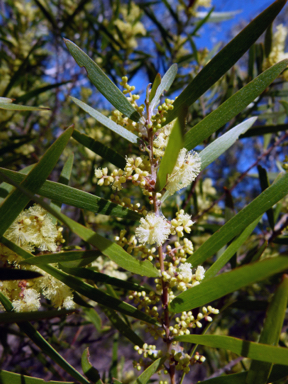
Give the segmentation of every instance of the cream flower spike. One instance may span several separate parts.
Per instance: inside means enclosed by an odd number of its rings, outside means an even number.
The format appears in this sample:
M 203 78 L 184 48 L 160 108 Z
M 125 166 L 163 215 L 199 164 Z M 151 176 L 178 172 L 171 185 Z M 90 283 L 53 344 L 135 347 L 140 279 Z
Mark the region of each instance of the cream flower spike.
M 172 173 L 168 178 L 168 183 L 166 187 L 167 191 L 172 195 L 177 191 L 187 186 L 193 182 L 196 178 L 200 172 L 201 168 L 201 160 L 199 155 L 195 152 L 189 153 L 186 148 L 182 148 L 179 153 L 177 161 Z
M 152 244 L 156 243 L 158 247 L 165 242 L 170 234 L 170 230 L 171 226 L 169 222 L 162 216 L 156 216 L 156 214 L 151 212 L 152 213 L 148 213 L 146 217 L 140 219 L 140 226 L 136 230 L 135 234 L 141 244 Z

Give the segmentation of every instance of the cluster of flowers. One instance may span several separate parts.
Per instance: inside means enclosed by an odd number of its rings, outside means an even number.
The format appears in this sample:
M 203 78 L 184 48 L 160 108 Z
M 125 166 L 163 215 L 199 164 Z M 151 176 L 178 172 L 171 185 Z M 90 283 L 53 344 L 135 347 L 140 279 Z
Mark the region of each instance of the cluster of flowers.
M 195 317 L 191 311 L 182 313 L 172 321 L 170 313 L 167 325 L 167 309 L 170 302 L 181 292 L 201 283 L 205 276 L 205 269 L 200 265 L 192 272 L 192 266 L 186 259 L 193 254 L 193 244 L 187 236 L 190 235 L 193 222 L 191 216 L 180 209 L 170 221 L 161 213 L 162 195 L 171 195 L 190 184 L 199 175 L 201 168 L 201 161 L 199 155 L 194 152 L 189 152 L 184 148 L 180 151 L 172 173 L 168 175 L 166 184 L 162 191 L 155 192 L 155 176 L 169 139 L 173 124 L 164 125 L 166 120 L 165 115 L 169 110 L 173 109 L 173 100 L 166 99 L 154 112 L 150 105 L 148 88 L 145 104 L 146 110 L 143 105 L 137 106 L 138 95 L 131 95 L 134 88 L 129 85 L 125 76 L 122 80 L 123 92 L 131 103 L 138 111 L 141 116 L 140 122 L 136 123 L 123 116 L 118 110 L 112 114 L 112 119 L 140 137 L 140 150 L 147 153 L 143 156 L 126 157 L 126 167 L 122 170 L 114 170 L 108 176 L 108 168 L 96 169 L 95 174 L 98 179 L 98 185 L 111 185 L 114 190 L 122 190 L 127 182 L 132 182 L 135 186 L 139 186 L 153 208 L 150 212 L 145 209 L 139 225 L 134 232 L 129 234 L 125 228 L 114 240 L 129 253 L 136 257 L 147 259 L 153 263 L 159 271 L 159 276 L 155 280 L 156 291 L 129 292 L 129 300 L 133 301 L 137 308 L 158 321 L 162 326 L 147 324 L 146 331 L 156 340 L 160 339 L 164 341 L 165 348 L 157 349 L 155 345 L 144 344 L 142 348 L 135 347 L 139 354 L 144 356 L 138 362 L 134 362 L 134 366 L 138 370 L 145 366 L 144 358 L 153 357 L 164 357 L 178 370 L 189 371 L 189 365 L 197 362 L 202 363 L 206 358 L 196 354 L 193 358 L 179 350 L 179 346 L 173 337 L 190 334 L 192 328 L 202 328 L 202 320 L 213 321 L 211 316 L 220 313 L 217 309 L 210 307 L 203 307 Z M 136 205 L 124 198 L 122 203 L 135 209 Z M 117 203 L 122 205 L 121 200 L 117 195 Z
M 285 44 L 288 32 L 288 31 L 287 27 L 285 27 L 281 24 L 276 27 L 276 31 L 273 35 L 272 42 L 272 46 L 271 51 L 269 55 L 264 61 L 263 65 L 263 69 L 266 69 L 283 60 L 288 58 L 288 52 L 284 52 L 285 48 Z M 282 75 L 287 82 L 288 78 L 288 70 L 285 70 Z
M 71 289 L 61 282 L 37 267 L 33 266 L 18 264 L 24 259 L 12 251 L 4 245 L 0 243 L 0 263 L 5 267 L 29 270 L 40 272 L 43 276 L 35 279 L 18 281 L 12 280 L 0 282 L 0 291 L 11 301 L 16 312 L 34 311 L 40 308 L 40 294 L 51 301 L 52 305 L 59 309 L 63 307 L 67 309 L 74 308 L 75 305 Z M 42 251 L 55 252 L 64 241 L 62 234 L 63 228 L 57 226 L 47 212 L 40 205 L 34 205 L 21 213 L 5 233 L 5 237 L 25 250 L 31 252 L 38 250 Z

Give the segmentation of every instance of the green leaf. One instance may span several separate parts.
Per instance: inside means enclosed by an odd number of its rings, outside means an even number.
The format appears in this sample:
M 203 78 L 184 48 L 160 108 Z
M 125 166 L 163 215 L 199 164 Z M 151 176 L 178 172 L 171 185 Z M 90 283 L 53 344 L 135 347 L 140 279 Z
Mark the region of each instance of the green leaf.
M 288 129 L 288 124 L 280 124 L 276 125 L 270 125 L 256 126 L 247 131 L 247 132 L 240 137 L 240 139 L 242 138 L 256 136 L 260 136 L 271 133 L 276 133 L 280 132 L 285 131 Z
M 254 123 L 258 117 L 253 117 L 241 123 L 226 133 L 216 140 L 214 141 L 203 150 L 199 154 L 201 161 L 201 170 L 203 170 L 236 142 L 240 135 L 247 131 Z
M 234 117 L 238 114 L 258 96 L 275 80 L 288 64 L 288 60 L 284 60 L 276 64 L 261 74 L 237 92 L 222 104 L 214 111 L 212 112 L 187 132 L 184 138 L 186 148 L 190 151 L 213 133 L 223 126 Z M 252 128 L 243 136 L 247 137 L 254 128 Z
M 206 384 L 244 384 L 247 376 L 248 372 L 240 372 L 242 373 L 233 374 L 229 374 L 225 376 L 221 376 L 216 378 L 209 379 L 201 382 L 201 383 Z M 268 382 L 273 382 L 273 383 L 279 380 L 286 378 L 288 375 L 288 367 L 283 365 L 274 365 L 271 373 L 269 377 Z M 255 384 L 259 384 L 256 381 Z
M 83 384 L 91 384 L 77 371 L 59 354 L 57 352 L 41 335 L 29 322 L 22 322 L 17 324 L 22 332 L 24 332 L 40 349 L 44 353 L 48 356 L 57 364 L 67 372 L 74 378 Z M 2 304 L 7 312 L 12 312 L 13 308 L 12 304 L 7 297 L 4 296 L 2 292 L 0 292 L 0 300 Z M 24 383 L 22 379 L 21 384 Z
M 257 218 L 254 222 L 247 226 L 239 237 L 235 240 L 233 242 L 211 266 L 205 273 L 205 279 L 208 279 L 215 276 L 224 266 L 231 258 L 240 247 L 243 244 L 253 231 L 257 225 L 262 216 Z
M 268 27 L 265 34 L 264 45 L 264 49 L 265 57 L 268 57 L 272 49 L 273 39 L 273 24 L 271 23 Z
M 32 279 L 43 276 L 39 273 L 34 271 L 29 271 L 17 269 L 5 268 L 0 267 L 0 281 L 17 280 Z
M 286 100 L 282 100 L 280 101 L 279 101 L 282 106 L 283 107 L 286 114 L 287 116 L 288 114 L 288 102 Z
M 126 161 L 125 158 L 112 149 L 108 147 L 100 142 L 95 140 L 84 134 L 82 134 L 76 130 L 74 130 L 72 137 L 80 143 L 95 153 L 116 166 L 122 169 L 124 169 L 126 165 Z
M 259 165 L 257 166 L 259 177 L 259 179 L 262 192 L 270 186 L 268 175 L 267 172 L 264 168 Z M 269 208 L 266 213 L 271 229 L 274 230 L 274 224 L 275 226 L 274 217 L 274 212 L 272 208 Z
M 243 55 L 249 48 L 260 36 L 274 19 L 285 5 L 287 0 L 276 0 L 273 4 L 264 11 L 257 17 L 230 42 L 207 64 L 178 97 L 174 104 L 174 109 L 167 116 L 166 124 L 170 122 L 178 116 L 182 107 L 188 107 L 192 104 L 229 70 Z
M 2 90 L 2 94 L 3 96 L 7 96 L 12 88 L 18 84 L 19 84 L 21 80 L 27 76 L 27 70 L 31 65 L 30 57 L 33 52 L 37 51 L 37 49 L 42 47 L 44 44 L 44 39 L 41 38 L 43 37 L 39 37 L 36 41 L 36 42 L 33 41 L 31 49 L 30 49 L 25 57 L 21 60 L 19 56 L 20 64 L 10 78 L 8 83 L 4 90 Z M 3 53 L 3 48 L 2 50 L 2 55 Z M 9 31 L 8 34 L 10 33 Z
M 136 379 L 135 384 L 147 384 L 152 375 L 158 371 L 164 363 L 166 359 L 166 357 L 163 357 L 156 360 Z
M 102 323 L 101 319 L 99 315 L 94 308 L 90 308 L 84 307 L 86 308 L 82 308 L 82 309 L 85 314 L 85 315 L 88 319 L 95 327 L 101 333 Z
M 13 186 L 7 183 L 4 182 L 0 184 L 0 204 L 3 202 L 8 195 L 14 188 Z M 19 171 L 20 174 L 27 175 L 30 171 L 36 165 L 34 164 L 24 168 Z M 1 171 L 1 167 L 0 169 Z M 3 168 L 2 169 L 3 171 Z M 24 177 L 23 178 L 24 180 Z
M 288 267 L 288 258 L 283 256 L 272 258 L 270 258 L 241 267 L 215 277 L 205 280 L 198 285 L 191 288 L 177 296 L 171 303 L 170 306 L 171 312 L 176 313 L 193 309 L 199 307 L 222 297 L 243 287 L 264 279 L 272 275 L 280 272 L 284 270 Z
M 58 181 L 60 183 L 66 185 L 68 185 L 71 175 L 74 159 L 74 155 L 73 153 L 69 155 L 64 165 Z M 52 208 L 59 211 L 57 212 L 61 212 L 61 208 L 62 204 L 61 202 L 52 201 L 51 204 L 51 208 Z M 56 218 L 53 217 L 52 219 L 55 224 L 56 222 Z
M 93 367 L 89 360 L 90 355 L 88 346 L 84 351 L 81 358 L 81 364 L 83 372 L 87 378 L 95 384 L 102 384 L 99 373 L 97 369 Z
M 157 277 L 159 274 L 158 270 L 148 260 L 140 261 L 136 259 L 125 251 L 122 247 L 99 235 L 90 229 L 87 228 L 69 218 L 63 214 L 59 214 L 57 218 L 64 224 L 68 226 L 72 232 L 76 233 L 79 237 L 91 244 L 101 251 L 104 255 L 108 257 L 118 265 L 123 268 L 133 273 L 138 274 L 142 276 L 153 277 Z
M 243 384 L 245 383 L 245 379 L 247 375 L 247 372 L 243 372 L 235 374 L 222 375 L 218 377 L 202 381 L 201 380 L 201 384 Z
M 111 381 L 113 377 L 117 377 L 118 373 L 117 367 L 118 365 L 118 343 L 119 337 L 118 333 L 116 333 L 113 338 L 112 353 L 112 357 L 109 369 L 109 377 L 110 381 Z
M 142 339 L 122 320 L 114 310 L 110 308 L 106 308 L 102 307 L 103 310 L 106 315 L 109 319 L 115 329 L 116 329 L 124 336 L 129 340 L 135 345 L 137 345 L 142 348 L 142 347 L 144 343 Z
M 14 104 L 11 102 L 14 100 L 10 99 L 11 101 L 6 102 L 0 101 L 0 109 L 2 109 L 12 111 L 31 111 L 50 110 L 50 108 L 44 107 L 27 106 Z M 3 99 L 2 97 L 1 99 Z
M 73 102 L 95 119 L 106 127 L 113 131 L 132 143 L 137 143 L 138 138 L 136 135 L 129 131 L 125 128 L 119 125 L 112 120 L 108 118 L 93 108 L 89 106 L 85 103 L 71 96 L 70 97 Z
M 70 83 L 70 81 L 67 81 L 63 82 L 52 84 L 35 89 L 21 96 L 16 98 L 16 102 L 25 102 L 29 100 L 34 97 L 35 97 L 52 89 L 57 88 L 68 83 Z
M 136 122 L 140 121 L 140 115 L 134 108 L 124 95 L 116 86 L 107 76 L 95 62 L 74 43 L 66 39 L 64 39 L 66 45 L 69 51 L 74 58 L 77 63 L 80 67 L 85 67 L 89 79 L 92 83 L 114 107 L 132 120 Z
M 216 23 L 228 20 L 233 18 L 238 14 L 242 12 L 241 10 L 236 10 L 238 11 L 222 12 L 212 12 L 210 18 L 209 16 L 208 22 L 212 22 Z M 199 18 L 206 18 L 209 13 L 207 12 L 196 12 L 196 17 Z
M 158 270 L 153 266 L 151 262 L 147 260 L 143 261 L 139 261 L 126 252 L 122 247 L 99 235 L 93 231 L 85 227 L 66 216 L 52 209 L 49 205 L 26 189 L 15 183 L 10 180 L 9 182 L 15 186 L 26 196 L 33 200 L 54 216 L 61 222 L 66 225 L 69 229 L 85 241 L 93 245 L 114 262 L 125 269 L 137 274 L 144 275 L 148 277 L 157 277 L 159 274 Z
M 74 153 L 72 153 L 68 155 L 68 157 L 65 162 L 59 178 L 58 182 L 65 185 L 68 185 L 70 180 L 73 166 L 74 160 Z M 72 136 L 73 138 L 73 133 Z
M 149 95 L 149 101 L 151 104 L 151 102 L 155 95 L 157 89 L 161 82 L 161 75 L 158 73 L 155 78 L 150 92 Z
M 39 195 L 46 197 L 64 204 L 71 205 L 82 209 L 86 209 L 95 213 L 99 213 L 133 220 L 138 220 L 142 217 L 138 213 L 116 204 L 86 192 L 58 183 L 46 180 L 38 192 Z M 0 174 L 2 173 L 10 178 L 13 182 L 20 183 L 25 179 L 25 176 L 19 173 L 2 168 L 0 168 Z
M 51 275 L 77 292 L 85 296 L 90 299 L 95 301 L 104 306 L 106 306 L 125 314 L 139 319 L 152 324 L 156 324 L 158 322 L 149 316 L 138 310 L 134 307 L 111 296 L 106 294 L 100 290 L 95 288 L 88 284 L 83 282 L 78 279 L 71 276 L 61 271 L 54 267 L 50 266 L 38 266 L 43 270 Z M 1 242 L 10 249 L 25 259 L 31 258 L 32 254 L 24 250 L 2 236 L 1 238 Z
M 187 336 L 179 336 L 175 338 L 175 340 L 183 342 L 193 343 L 208 346 L 208 347 L 225 349 L 242 356 L 267 362 L 288 365 L 288 348 L 283 348 L 247 341 L 232 337 L 227 336 L 209 335 L 189 335 Z
M 0 370 L 0 380 L 1 384 L 53 384 L 75 384 L 75 382 L 70 382 L 64 381 L 66 382 L 60 381 L 62 382 L 56 381 L 51 381 L 47 382 L 42 379 L 30 377 L 25 375 L 19 374 L 13 372 L 9 372 L 4 370 Z
M 277 346 L 279 341 L 280 334 L 283 327 L 283 324 L 287 307 L 288 295 L 288 275 L 284 275 L 283 280 L 277 289 L 271 301 L 267 311 L 263 329 L 260 336 L 259 343 Z M 246 380 L 246 384 L 266 384 L 270 373 L 272 369 L 272 364 L 256 360 L 253 360 L 250 367 Z
M 144 291 L 149 293 L 152 289 L 148 289 L 141 285 L 130 282 L 113 277 L 110 276 L 103 273 L 96 272 L 92 269 L 88 268 L 70 268 L 64 267 L 61 263 L 61 269 L 65 272 L 71 275 L 93 281 L 97 284 L 99 282 L 112 285 L 113 286 L 128 290 L 137 291 L 141 292 Z
M 194 41 L 190 38 L 193 36 L 197 36 L 197 33 L 204 24 L 209 20 L 212 13 L 214 9 L 213 6 L 210 11 L 206 12 L 202 12 L 202 15 L 198 17 L 201 19 L 196 23 L 195 27 L 191 33 L 191 35 L 187 38 L 191 41 L 189 42 Z M 198 58 L 197 61 L 198 63 Z M 201 12 L 200 13 L 201 15 Z M 194 52 L 194 49 L 193 50 Z
M 197 266 L 203 262 L 208 258 L 220 250 L 224 245 L 230 241 L 261 215 L 265 213 L 270 208 L 280 200 L 287 195 L 288 187 L 288 172 L 276 182 L 264 191 L 247 206 L 232 218 L 216 232 L 201 246 L 197 249 L 195 253 L 188 258 L 186 262 L 192 263 L 193 267 Z
M 24 179 L 19 186 L 29 190 L 31 193 L 37 193 L 46 179 L 50 174 L 57 162 L 60 156 L 68 142 L 73 131 L 73 127 L 70 127 L 64 132 L 46 152 L 41 159 Z M 30 198 L 23 194 L 20 190 L 16 189 L 8 196 L 0 208 L 0 215 L 1 219 L 0 226 L 0 235 L 2 235 L 13 222 L 25 207 L 30 200 Z M 2 174 L 0 172 L 0 179 L 2 178 Z
M 288 236 L 280 236 L 278 237 L 272 241 L 273 243 L 282 244 L 288 245 Z
M 5 104 L 9 104 L 13 102 L 15 100 L 10 98 L 4 97 L 0 97 L 0 103 Z
M 159 171 L 158 170 L 156 185 L 155 190 L 160 191 L 166 186 L 167 180 L 168 175 L 172 173 L 178 157 L 180 151 L 183 147 L 183 136 L 185 124 L 185 112 L 180 117 L 175 120 L 169 139 L 167 147 L 166 147 L 164 155 L 161 161 Z
M 75 18 L 84 8 L 85 11 L 85 5 L 90 1 L 88 0 L 80 0 L 77 5 L 75 9 L 71 13 L 67 14 L 63 20 L 63 25 L 61 28 L 62 31 L 66 31 L 67 26 L 71 26 L 72 25 Z
M 79 262 L 84 261 L 88 264 L 95 260 L 102 254 L 101 252 L 92 250 L 90 251 L 84 251 L 67 251 L 58 253 L 54 253 L 42 255 L 28 259 L 24 261 L 20 262 L 20 264 L 41 265 L 45 265 L 53 263 L 63 263 L 63 265 L 71 267 L 70 262 L 76 261 Z
M 21 313 L 9 312 L 0 313 L 0 323 L 14 323 L 30 321 L 36 321 L 53 318 L 57 317 L 61 317 L 72 313 L 76 311 L 74 310 L 67 310 L 61 309 L 63 310 L 42 311 L 20 312 Z
M 54 16 L 52 12 L 50 11 L 49 13 L 49 7 L 48 10 L 44 7 L 41 0 L 34 0 L 36 4 L 39 8 L 45 17 L 51 24 L 52 27 L 54 31 L 58 30 L 57 22 L 54 18 Z
M 163 77 L 158 87 L 157 88 L 155 95 L 152 100 L 150 104 L 151 111 L 155 110 L 154 109 L 158 104 L 162 95 L 165 91 L 167 92 L 170 88 L 177 74 L 177 70 L 178 68 L 177 64 L 173 64 L 168 70 Z

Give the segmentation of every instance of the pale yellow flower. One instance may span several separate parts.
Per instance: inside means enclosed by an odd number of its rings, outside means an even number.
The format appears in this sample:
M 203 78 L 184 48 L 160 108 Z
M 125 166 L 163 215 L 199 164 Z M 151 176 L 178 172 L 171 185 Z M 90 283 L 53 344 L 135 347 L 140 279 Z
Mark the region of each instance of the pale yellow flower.
M 197 177 L 200 172 L 201 168 L 201 160 L 199 155 L 195 152 L 188 153 L 187 149 L 183 148 L 180 152 L 175 166 L 172 173 L 168 178 L 168 182 L 166 188 L 168 192 L 172 195 L 177 191 L 191 184 L 193 180 Z
M 146 217 L 140 219 L 140 226 L 137 228 L 135 233 L 140 243 L 145 244 L 152 244 L 156 243 L 159 246 L 165 242 L 169 235 L 171 226 L 164 216 L 158 216 L 154 213 L 148 213 Z

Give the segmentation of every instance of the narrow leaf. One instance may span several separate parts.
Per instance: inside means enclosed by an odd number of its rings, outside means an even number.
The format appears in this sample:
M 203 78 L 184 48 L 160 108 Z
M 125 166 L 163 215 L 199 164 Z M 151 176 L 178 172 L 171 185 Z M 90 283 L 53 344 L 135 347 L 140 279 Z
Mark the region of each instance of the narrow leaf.
M 208 22 L 214 22 L 216 23 L 228 20 L 233 18 L 238 14 L 242 12 L 241 10 L 236 10 L 238 11 L 222 12 L 212 12 L 208 20 Z M 201 18 L 199 19 L 206 18 L 209 13 L 207 12 L 196 12 L 196 18 Z
M 140 115 L 134 108 L 124 95 L 116 86 L 107 76 L 95 62 L 74 43 L 66 39 L 64 39 L 66 45 L 69 51 L 74 58 L 77 63 L 80 67 L 85 67 L 89 79 L 92 83 L 114 107 L 132 120 L 136 122 L 140 121 Z
M 74 130 L 72 137 L 80 143 L 95 153 L 116 166 L 122 169 L 124 169 L 126 165 L 126 161 L 125 158 L 112 149 L 88 136 L 84 134 L 82 134 L 76 130 Z
M 113 131 L 132 143 L 137 143 L 138 137 L 131 132 L 129 131 L 125 128 L 119 125 L 112 120 L 108 118 L 93 108 L 89 106 L 85 103 L 71 96 L 70 97 L 73 102 L 95 119 L 106 127 Z
M 262 167 L 259 165 L 257 166 L 259 177 L 259 179 L 262 192 L 263 191 L 269 187 L 269 185 L 270 185 L 267 171 Z M 275 226 L 274 217 L 274 212 L 272 208 L 269 208 L 266 213 L 271 229 L 274 230 L 274 224 Z
M 269 27 L 267 29 L 265 34 L 264 45 L 264 49 L 265 57 L 268 57 L 272 49 L 273 39 L 273 24 L 271 23 Z
M 184 106 L 188 107 L 192 104 L 229 70 L 243 55 L 250 47 L 255 42 L 271 23 L 285 5 L 287 0 L 276 0 L 272 5 L 265 10 L 257 17 L 217 54 L 201 71 L 191 82 L 180 95 L 174 103 L 174 110 L 169 113 L 168 112 L 166 124 L 176 118 Z
M 15 100 L 10 98 L 4 97 L 0 97 L 0 103 L 7 104 L 9 104 L 13 102 Z
M 161 161 L 160 167 L 158 172 L 155 190 L 160 191 L 166 186 L 167 180 L 168 175 L 172 173 L 178 157 L 180 151 L 183 147 L 183 136 L 185 124 L 185 114 L 183 113 L 180 117 L 175 120 L 169 139 L 167 147 L 166 147 L 164 155 Z
M 139 319 L 149 323 L 154 324 L 158 322 L 149 316 L 138 310 L 136 308 L 109 295 L 108 295 L 100 290 L 95 288 L 88 284 L 83 282 L 78 279 L 71 276 L 61 271 L 54 267 L 50 266 L 38 266 L 43 270 L 48 273 L 74 290 L 90 299 L 95 301 L 102 305 L 106 306 L 125 314 Z M 25 259 L 31 258 L 32 254 L 24 250 L 2 236 L 1 242 L 10 249 Z
M 24 261 L 20 262 L 20 264 L 41 265 L 45 265 L 53 263 L 63 263 L 75 261 L 79 262 L 84 261 L 88 263 L 96 260 L 102 253 L 94 250 L 88 251 L 79 251 L 67 251 L 58 253 L 54 253 L 42 255 L 28 259 Z
M 214 141 L 203 150 L 199 154 L 201 158 L 201 170 L 205 169 L 205 168 L 215 160 L 223 153 L 234 144 L 241 134 L 245 133 L 254 123 L 257 119 L 257 117 L 253 117 L 241 123 L 226 133 L 216 140 Z
M 7 183 L 4 182 L 0 184 L 0 204 L 2 203 L 9 194 L 14 188 L 13 186 Z M 34 164 L 24 168 L 19 171 L 20 174 L 27 175 L 30 171 L 36 165 Z M 18 181 L 20 183 L 24 178 L 23 176 L 23 179 Z M 1 171 L 1 167 L 0 169 Z M 2 169 L 3 171 L 3 168 Z
M 215 276 L 224 266 L 231 258 L 240 247 L 243 244 L 253 231 L 257 225 L 261 217 L 258 217 L 254 222 L 247 226 L 239 237 L 235 240 L 233 242 L 211 266 L 205 273 L 205 279 L 208 279 Z
M 44 183 L 38 192 L 39 195 L 46 197 L 64 204 L 70 205 L 97 213 L 134 220 L 139 220 L 142 216 L 135 212 L 119 205 L 108 201 L 99 197 L 77 189 L 47 180 Z M 0 168 L 0 172 L 9 177 L 13 182 L 20 183 L 25 179 L 25 176 L 19 173 L 2 168 Z
M 280 334 L 283 326 L 283 322 L 285 317 L 285 313 L 287 308 L 288 292 L 288 275 L 284 275 L 284 279 L 283 280 L 277 289 L 268 308 L 264 325 L 259 341 L 259 343 L 277 346 L 279 341 Z M 246 380 L 246 384 L 266 384 L 268 381 L 269 375 L 272 369 L 272 364 L 256 360 L 253 360 L 250 367 Z
M 42 379 L 31 377 L 25 375 L 19 374 L 13 372 L 9 372 L 4 370 L 0 370 L 0 380 L 1 384 L 75 384 L 75 382 L 71 382 L 65 381 L 66 382 L 60 381 L 62 382 L 56 381 L 45 381 Z
M 14 104 L 9 102 L 10 103 L 0 102 L 0 109 L 2 109 L 12 111 L 31 111 L 50 110 L 50 108 L 44 107 L 27 106 Z
M 37 193 L 46 179 L 52 171 L 65 147 L 66 146 L 73 131 L 73 127 L 66 130 L 45 153 L 41 159 L 24 179 L 21 183 L 20 186 L 28 190 L 33 193 Z M 30 198 L 23 194 L 20 190 L 16 189 L 8 196 L 0 208 L 0 215 L 1 219 L 0 228 L 0 235 L 3 235 L 6 230 L 14 221 L 30 200 Z
M 150 92 L 149 95 L 149 101 L 151 104 L 151 102 L 155 95 L 157 89 L 161 82 L 161 75 L 158 73 L 155 78 Z
M 34 0 L 36 4 L 39 8 L 47 20 L 50 22 L 53 29 L 54 30 L 56 31 L 58 29 L 57 22 L 54 18 L 54 16 L 52 12 L 50 11 L 49 13 L 49 7 L 48 10 L 44 7 L 41 0 Z
M 157 277 L 159 273 L 150 261 L 147 260 L 143 261 L 139 261 L 126 252 L 123 248 L 107 239 L 97 234 L 93 231 L 78 223 L 66 216 L 52 209 L 49 205 L 26 189 L 10 180 L 9 183 L 11 183 L 19 189 L 24 195 L 33 200 L 54 216 L 61 222 L 65 224 L 72 232 L 76 233 L 79 237 L 93 245 L 101 251 L 105 255 L 117 264 L 125 269 L 137 274 L 144 275 L 151 277 Z
M 209 114 L 201 121 L 192 128 L 189 131 L 185 136 L 185 147 L 189 150 L 191 150 L 228 122 L 245 108 L 271 84 L 287 66 L 288 60 L 284 60 L 276 64 L 261 74 L 237 92 L 222 104 L 214 111 Z M 245 136 L 249 135 L 254 128 L 247 132 Z
M 102 324 L 101 319 L 99 315 L 94 308 L 90 308 L 84 307 L 86 308 L 82 308 L 82 309 L 85 314 L 85 315 L 88 319 L 95 327 L 99 332 L 101 332 Z M 74 299 L 75 301 L 75 296 Z M 79 304 L 78 302 L 77 304 Z
M 165 357 L 155 360 L 137 379 L 136 378 L 135 384 L 147 384 L 152 375 L 158 371 L 166 360 L 166 357 Z
M 243 340 L 232 337 L 227 336 L 209 335 L 189 335 L 187 336 L 181 336 L 174 338 L 177 340 L 182 342 L 195 343 L 202 345 L 208 346 L 208 347 L 225 349 L 242 356 L 267 362 L 288 365 L 288 348 L 282 348 Z
M 63 310 L 42 311 L 20 312 L 21 313 L 12 312 L 8 312 L 0 313 L 0 323 L 15 323 L 29 321 L 38 321 L 51 318 L 60 317 L 71 314 L 72 313 L 76 311 L 74 310 L 67 310 L 61 309 Z
M 41 335 L 29 322 L 22 322 L 18 324 L 21 331 L 25 333 L 40 349 L 44 353 L 48 356 L 57 364 L 67 372 L 74 378 L 83 384 L 90 384 L 86 379 L 65 360 Z M 11 312 L 13 309 L 12 303 L 0 292 L 0 300 L 2 304 L 7 312 Z M 21 377 L 21 384 L 23 383 L 23 379 Z
M 137 345 L 142 348 L 142 347 L 144 343 L 142 339 L 122 320 L 114 310 L 110 308 L 106 308 L 102 307 L 103 310 L 106 315 L 109 319 L 115 329 L 116 329 L 124 336 L 129 340 L 135 345 Z
M 65 272 L 71 275 L 95 282 L 96 284 L 100 282 L 101 283 L 109 284 L 113 286 L 128 290 L 139 291 L 139 292 L 146 291 L 150 292 L 152 290 L 144 287 L 140 285 L 113 277 L 110 276 L 103 273 L 96 272 L 92 269 L 88 268 L 68 268 L 61 265 L 61 269 Z
M 95 384 L 100 384 L 102 383 L 99 373 L 97 369 L 93 367 L 89 360 L 90 355 L 88 346 L 84 351 L 81 358 L 81 364 L 83 372 L 87 378 Z
M 152 111 L 156 107 L 160 100 L 161 96 L 164 92 L 165 91 L 167 92 L 170 88 L 177 74 L 178 67 L 177 64 L 173 64 L 168 70 L 163 77 L 158 87 L 157 88 L 155 95 L 151 102 L 150 107 Z
M 73 153 L 69 155 L 64 165 L 59 178 L 58 182 L 65 185 L 68 185 L 71 175 L 74 159 L 74 155 Z M 62 204 L 61 202 L 52 201 L 51 203 L 51 207 L 59 212 L 61 212 L 61 208 Z M 53 217 L 52 221 L 56 222 L 56 219 Z
M 63 82 L 52 84 L 35 89 L 23 95 L 16 98 L 16 102 L 25 102 L 29 100 L 34 97 L 35 97 L 52 89 L 57 88 L 70 82 L 71 81 L 66 81 L 64 82 Z
M 216 232 L 201 246 L 197 249 L 195 253 L 188 258 L 186 261 L 192 263 L 193 267 L 200 264 L 215 253 L 242 231 L 250 224 L 280 200 L 287 195 L 288 187 L 288 174 L 286 174 L 264 191 L 247 206 L 232 218 Z
M 39 273 L 34 271 L 22 270 L 18 269 L 4 268 L 0 267 L 0 281 L 17 280 L 32 279 L 43 276 Z
M 225 376 L 221 376 L 216 378 L 209 379 L 201 382 L 201 383 L 206 384 L 244 384 L 248 373 L 248 371 L 235 374 L 229 374 Z M 288 366 L 280 365 L 275 364 L 269 377 L 269 381 L 267 382 L 273 382 L 273 383 L 279 380 L 286 378 L 287 375 L 288 377 Z M 255 382 L 255 384 L 259 384 L 257 383 Z
M 245 134 L 241 135 L 240 139 L 243 138 L 247 137 L 260 136 L 271 133 L 276 133 L 280 132 L 285 131 L 288 129 L 288 124 L 280 124 L 276 125 L 270 125 L 256 126 L 248 130 Z
M 280 255 L 279 257 L 271 258 L 241 267 L 207 280 L 205 280 L 199 285 L 189 289 L 179 295 L 170 303 L 171 312 L 176 313 L 193 309 L 199 307 L 222 297 L 243 287 L 264 279 L 272 275 L 280 272 L 288 268 L 288 258 Z

